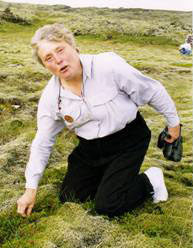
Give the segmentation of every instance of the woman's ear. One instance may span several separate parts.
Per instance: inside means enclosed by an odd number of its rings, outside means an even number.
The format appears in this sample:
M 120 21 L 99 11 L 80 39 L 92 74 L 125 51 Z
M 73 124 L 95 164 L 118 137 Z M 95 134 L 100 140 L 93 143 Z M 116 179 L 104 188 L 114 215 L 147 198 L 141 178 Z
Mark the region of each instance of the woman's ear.
M 79 54 L 80 52 L 79 48 L 76 48 L 76 50 Z

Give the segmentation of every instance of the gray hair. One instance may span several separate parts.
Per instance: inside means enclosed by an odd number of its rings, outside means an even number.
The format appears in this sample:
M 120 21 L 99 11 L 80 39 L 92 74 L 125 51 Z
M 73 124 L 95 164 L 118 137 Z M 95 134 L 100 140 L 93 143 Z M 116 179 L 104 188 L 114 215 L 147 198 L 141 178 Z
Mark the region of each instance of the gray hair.
M 71 32 L 65 28 L 63 24 L 57 23 L 54 24 L 46 25 L 42 27 L 37 30 L 32 38 L 31 43 L 31 44 L 33 51 L 33 55 L 38 62 L 42 65 L 44 65 L 43 64 L 39 56 L 38 55 L 39 42 L 42 40 L 52 41 L 59 42 L 64 41 L 70 45 L 74 48 L 76 48 L 75 40 L 73 35 L 72 32 Z

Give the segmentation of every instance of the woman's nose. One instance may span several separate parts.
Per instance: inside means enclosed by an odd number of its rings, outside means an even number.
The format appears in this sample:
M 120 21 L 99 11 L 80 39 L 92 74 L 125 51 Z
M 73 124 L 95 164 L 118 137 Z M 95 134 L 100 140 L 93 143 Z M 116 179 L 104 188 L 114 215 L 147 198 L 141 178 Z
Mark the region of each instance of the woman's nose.
M 55 62 L 58 64 L 60 64 L 62 61 L 63 60 L 61 56 L 57 55 L 55 55 L 54 58 L 55 58 Z

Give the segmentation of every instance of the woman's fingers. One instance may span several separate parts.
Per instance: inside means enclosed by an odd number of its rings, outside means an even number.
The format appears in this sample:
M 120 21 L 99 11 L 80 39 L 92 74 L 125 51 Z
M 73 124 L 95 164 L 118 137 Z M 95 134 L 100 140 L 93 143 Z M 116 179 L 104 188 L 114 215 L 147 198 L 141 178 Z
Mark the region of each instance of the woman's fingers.
M 31 191 L 27 190 L 29 191 L 27 191 L 18 199 L 17 204 L 17 213 L 24 217 L 29 216 L 30 216 L 33 207 L 35 203 L 36 190 L 35 192 Z
M 27 210 L 27 216 L 30 216 L 33 208 L 33 206 L 29 206 Z
M 26 217 L 26 213 L 27 205 L 24 205 L 19 202 L 18 201 L 17 213 L 24 217 Z

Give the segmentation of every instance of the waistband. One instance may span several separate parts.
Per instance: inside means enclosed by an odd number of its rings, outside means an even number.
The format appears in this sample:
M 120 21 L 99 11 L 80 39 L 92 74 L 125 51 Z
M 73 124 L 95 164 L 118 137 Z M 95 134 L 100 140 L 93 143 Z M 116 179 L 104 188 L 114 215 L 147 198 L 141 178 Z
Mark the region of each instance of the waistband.
M 106 142 L 105 143 L 113 140 L 120 139 L 120 137 L 122 137 L 130 131 L 132 132 L 134 130 L 137 123 L 140 123 L 140 125 L 148 128 L 145 121 L 139 112 L 137 112 L 136 119 L 135 119 L 130 123 L 128 124 L 122 129 L 121 130 L 109 135 L 102 137 L 90 140 L 85 139 L 79 136 L 77 136 L 81 143 L 86 144 L 90 144 L 97 143 L 98 141 L 102 142 Z

